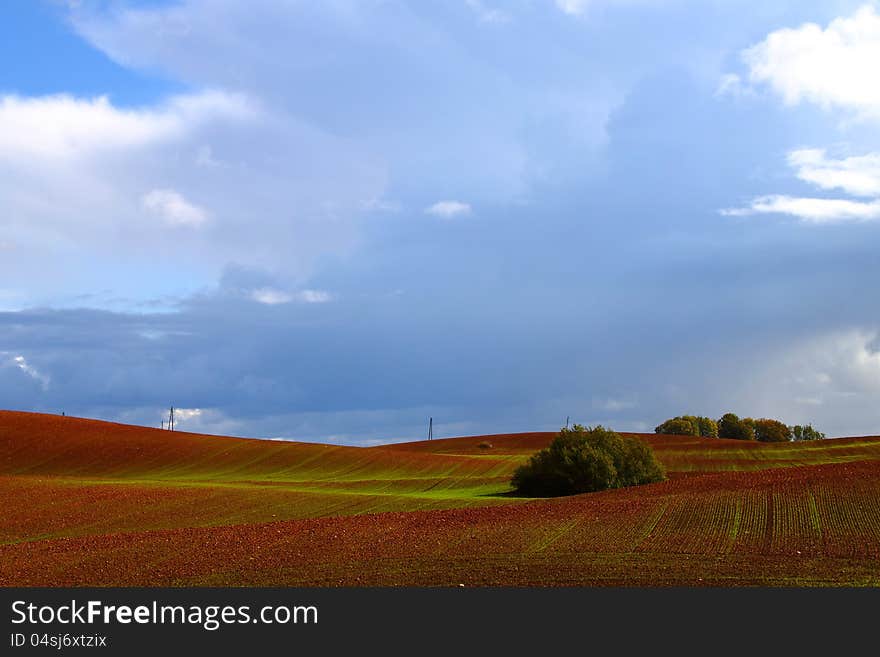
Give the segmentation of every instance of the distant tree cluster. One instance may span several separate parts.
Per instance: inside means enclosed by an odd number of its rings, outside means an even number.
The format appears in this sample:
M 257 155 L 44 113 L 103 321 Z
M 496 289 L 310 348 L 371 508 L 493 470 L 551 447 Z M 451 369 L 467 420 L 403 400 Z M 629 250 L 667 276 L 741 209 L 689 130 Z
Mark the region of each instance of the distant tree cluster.
M 795 425 L 791 427 L 794 441 L 808 441 L 825 439 L 826 437 L 825 433 L 820 432 L 813 428 L 811 424 L 807 424 L 805 425 Z
M 661 481 L 666 477 L 650 446 L 633 436 L 622 436 L 601 426 L 589 428 L 576 424 L 571 428 L 563 428 L 548 447 L 533 455 L 527 463 L 516 469 L 511 483 L 521 495 L 537 497 L 563 496 Z
M 655 432 L 659 434 L 691 435 L 705 437 L 715 437 L 739 440 L 756 440 L 762 442 L 779 442 L 817 440 L 826 438 L 825 434 L 818 431 L 809 424 L 789 426 L 778 420 L 765 418 L 756 419 L 750 418 L 739 418 L 735 413 L 726 413 L 717 422 L 706 417 L 685 415 L 669 419 L 655 428 Z
M 747 418 L 743 421 L 749 424 L 749 419 L 754 432 L 756 440 L 762 442 L 786 442 L 791 441 L 793 435 L 790 427 L 778 420 L 762 418 L 753 420 Z
M 756 437 L 753 425 L 749 418 L 741 419 L 735 414 L 731 413 L 727 413 L 719 419 L 719 438 L 742 440 L 755 440 Z
M 689 435 L 708 437 L 718 437 L 719 428 L 717 422 L 707 417 L 686 415 L 676 417 L 666 421 L 655 429 L 655 433 L 664 434 Z

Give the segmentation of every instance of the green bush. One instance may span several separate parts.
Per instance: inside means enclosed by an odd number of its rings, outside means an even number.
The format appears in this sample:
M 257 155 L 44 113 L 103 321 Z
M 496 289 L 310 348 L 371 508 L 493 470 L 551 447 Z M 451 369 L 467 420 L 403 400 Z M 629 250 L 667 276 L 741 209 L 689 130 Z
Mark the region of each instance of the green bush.
M 791 440 L 793 435 L 791 430 L 787 425 L 777 420 L 764 418 L 751 421 L 756 440 L 763 442 L 787 442 Z
M 661 481 L 666 477 L 663 469 L 649 446 L 635 437 L 623 436 L 602 427 L 588 428 L 576 424 L 571 429 L 563 428 L 550 445 L 532 456 L 528 462 L 518 468 L 513 475 L 512 484 L 519 494 L 528 496 L 545 497 L 568 495 Z
M 699 416 L 686 415 L 676 417 L 666 421 L 654 429 L 656 433 L 661 434 L 684 435 L 689 435 L 707 437 L 718 437 L 718 427 L 716 422 L 710 418 Z
M 810 423 L 806 425 L 795 425 L 790 427 L 792 434 L 792 439 L 795 441 L 804 441 L 819 440 L 827 438 L 825 434 L 814 429 Z
M 655 428 L 655 433 L 659 434 L 680 435 L 690 435 L 699 436 L 699 427 L 694 425 L 690 420 L 683 417 L 675 417 L 664 422 Z
M 699 427 L 699 435 L 703 437 L 708 437 L 717 438 L 719 429 L 716 421 L 707 417 L 699 416 L 696 417 Z
M 755 440 L 755 432 L 752 424 L 754 421 L 750 419 L 741 420 L 738 416 L 732 413 L 727 413 L 717 422 L 718 430 L 718 437 L 723 438 L 742 440 Z

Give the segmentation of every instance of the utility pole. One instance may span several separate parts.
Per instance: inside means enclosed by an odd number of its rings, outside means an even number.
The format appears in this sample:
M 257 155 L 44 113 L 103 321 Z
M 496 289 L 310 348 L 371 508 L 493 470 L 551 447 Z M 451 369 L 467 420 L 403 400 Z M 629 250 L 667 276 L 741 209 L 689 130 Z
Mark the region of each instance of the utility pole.
M 170 431 L 174 431 L 174 409 L 173 404 L 170 408 L 169 419 L 169 429 Z
M 567 430 L 569 427 L 570 416 L 567 416 L 565 426 Z
M 428 440 L 432 440 L 433 436 L 433 419 L 431 416 L 429 419 Z

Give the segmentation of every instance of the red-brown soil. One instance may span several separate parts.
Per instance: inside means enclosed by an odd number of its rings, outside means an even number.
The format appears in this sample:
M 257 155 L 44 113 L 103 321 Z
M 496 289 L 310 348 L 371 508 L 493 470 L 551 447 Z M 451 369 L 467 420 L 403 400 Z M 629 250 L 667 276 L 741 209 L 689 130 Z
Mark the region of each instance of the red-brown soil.
M 670 471 L 670 480 L 659 484 L 551 500 L 531 501 L 504 496 L 511 469 L 549 441 L 553 434 L 539 433 L 461 438 L 366 449 L 200 436 L 91 421 L 21 413 L 0 413 L 0 503 L 6 511 L 0 521 L 0 585 L 880 585 L 880 438 L 857 438 L 810 444 L 768 445 L 686 437 L 644 436 Z

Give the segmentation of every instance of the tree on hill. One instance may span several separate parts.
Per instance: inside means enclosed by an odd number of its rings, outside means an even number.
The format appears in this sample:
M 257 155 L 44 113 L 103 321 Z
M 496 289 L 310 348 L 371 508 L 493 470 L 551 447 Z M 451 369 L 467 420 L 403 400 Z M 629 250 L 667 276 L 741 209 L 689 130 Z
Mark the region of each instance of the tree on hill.
M 819 440 L 827 438 L 825 434 L 814 429 L 810 423 L 805 425 L 795 425 L 790 427 L 792 434 L 792 440 L 797 441 L 804 441 Z
M 684 435 L 690 435 L 706 437 L 718 437 L 718 427 L 716 422 L 710 418 L 701 416 L 684 415 L 667 420 L 655 428 L 655 433 L 661 434 Z
M 700 416 L 696 416 L 696 420 L 699 426 L 700 436 L 705 437 L 718 437 L 718 426 L 716 421 L 708 417 Z
M 667 420 L 655 428 L 655 433 L 692 436 L 717 437 L 741 440 L 756 440 L 762 442 L 804 441 L 826 439 L 825 434 L 817 430 L 809 424 L 789 426 L 778 420 L 766 418 L 755 419 L 748 417 L 740 419 L 735 413 L 727 413 L 717 422 L 705 416 L 682 415 Z
M 630 436 L 622 436 L 601 426 L 590 428 L 575 424 L 571 429 L 563 428 L 548 447 L 533 455 L 527 463 L 516 469 L 511 483 L 521 495 L 543 497 L 568 495 L 661 481 L 666 477 L 663 469 L 649 446 L 637 438 Z
M 754 421 L 748 418 L 744 420 L 739 418 L 735 413 L 727 413 L 720 418 L 718 422 L 718 437 L 723 438 L 741 440 L 755 440 L 755 432 L 752 424 Z
M 699 435 L 699 428 L 686 418 L 678 416 L 665 421 L 655 428 L 655 433 L 659 434 L 678 435 Z
M 751 421 L 756 440 L 763 442 L 789 442 L 792 438 L 792 431 L 788 426 L 781 422 L 773 419 L 763 418 Z

